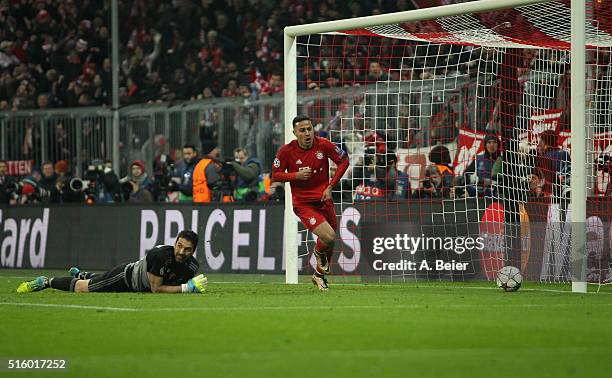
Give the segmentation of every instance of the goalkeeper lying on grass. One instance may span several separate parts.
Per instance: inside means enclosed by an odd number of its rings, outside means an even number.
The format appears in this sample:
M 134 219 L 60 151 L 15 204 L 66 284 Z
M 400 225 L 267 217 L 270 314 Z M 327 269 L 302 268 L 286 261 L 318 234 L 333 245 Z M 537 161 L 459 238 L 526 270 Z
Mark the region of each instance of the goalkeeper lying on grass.
M 58 277 L 48 278 L 42 275 L 31 281 L 21 283 L 17 289 L 17 293 L 27 293 L 52 288 L 60 290 L 78 292 L 143 292 L 166 293 L 202 293 L 206 290 L 207 278 L 202 275 L 194 277 L 200 265 L 193 256 L 198 242 L 198 235 L 192 231 L 184 230 L 179 233 L 174 246 L 166 245 L 158 246 L 150 250 L 145 257 L 136 262 L 121 264 L 106 272 L 99 274 L 84 272 L 75 267 L 70 269 L 70 277 Z

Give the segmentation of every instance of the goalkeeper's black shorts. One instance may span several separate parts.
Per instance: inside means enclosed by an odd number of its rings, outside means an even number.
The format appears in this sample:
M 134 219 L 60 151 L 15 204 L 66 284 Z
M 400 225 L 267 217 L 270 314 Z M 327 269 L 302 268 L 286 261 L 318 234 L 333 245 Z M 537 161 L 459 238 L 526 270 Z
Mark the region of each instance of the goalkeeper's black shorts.
M 89 292 L 132 292 L 131 288 L 128 286 L 125 273 L 125 268 L 127 264 L 121 264 L 104 273 L 94 275 L 90 280 L 88 286 Z

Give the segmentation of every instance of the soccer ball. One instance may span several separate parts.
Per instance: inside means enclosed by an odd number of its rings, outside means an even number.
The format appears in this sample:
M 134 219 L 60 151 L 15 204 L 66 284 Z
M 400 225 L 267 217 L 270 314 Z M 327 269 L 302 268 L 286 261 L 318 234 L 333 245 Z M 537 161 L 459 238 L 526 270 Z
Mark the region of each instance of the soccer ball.
M 520 287 L 523 279 L 519 269 L 515 267 L 511 266 L 505 266 L 498 271 L 496 279 L 497 286 L 501 288 L 507 292 L 517 291 Z

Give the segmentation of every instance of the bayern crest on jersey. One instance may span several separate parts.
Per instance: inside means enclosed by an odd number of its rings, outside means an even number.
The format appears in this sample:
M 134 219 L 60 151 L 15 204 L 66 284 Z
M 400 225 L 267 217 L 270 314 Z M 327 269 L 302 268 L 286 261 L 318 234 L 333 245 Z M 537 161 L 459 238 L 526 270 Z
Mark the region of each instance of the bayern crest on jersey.
M 309 219 L 310 224 L 313 225 L 316 223 L 316 218 L 312 217 Z
M 273 162 L 273 166 L 276 168 L 279 168 L 280 166 L 280 160 L 277 158 L 275 158 Z
M 322 160 L 324 157 L 323 153 L 321 151 L 317 151 L 316 156 L 317 159 Z

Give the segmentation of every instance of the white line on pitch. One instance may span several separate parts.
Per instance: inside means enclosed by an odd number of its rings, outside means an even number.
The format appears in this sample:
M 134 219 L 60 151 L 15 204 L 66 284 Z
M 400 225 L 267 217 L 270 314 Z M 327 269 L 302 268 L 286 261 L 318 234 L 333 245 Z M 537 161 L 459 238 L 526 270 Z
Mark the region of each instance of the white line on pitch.
M 133 308 L 118 307 L 96 306 L 81 305 L 61 304 L 39 303 L 13 302 L 0 302 L 0 305 L 12 306 L 41 307 L 64 308 L 79 309 L 102 310 L 112 311 L 129 312 L 133 312 L 140 311 L 139 309 Z
M 4 275 L 0 275 L 0 278 L 7 279 L 13 278 L 18 279 L 33 279 L 36 277 L 34 276 L 22 276 Z
M 479 305 L 469 304 L 430 304 L 396 305 L 389 306 L 381 305 L 345 305 L 335 306 L 331 305 L 327 306 L 256 306 L 224 307 L 181 307 L 159 308 L 141 308 L 97 306 L 62 304 L 36 303 L 4 302 L 0 302 L 0 305 L 17 306 L 46 307 L 76 309 L 101 310 L 123 312 L 187 312 L 202 311 L 206 312 L 229 311 L 252 311 L 313 310 L 366 310 L 370 309 L 377 310 L 390 310 L 442 308 L 447 309 L 478 308 L 542 308 L 561 307 L 584 306 L 582 303 L 568 304 L 504 304 L 500 305 L 488 304 Z M 612 306 L 612 303 L 602 303 L 595 306 Z
M 400 288 L 405 284 L 404 288 L 415 288 L 417 285 L 419 289 L 464 289 L 487 290 L 501 290 L 497 287 L 491 286 L 492 287 L 480 286 L 465 286 L 458 284 L 454 286 L 450 284 L 446 286 L 429 285 L 427 282 L 423 282 L 421 286 L 413 282 L 403 282 L 383 284 L 385 283 L 378 284 L 362 283 L 333 283 L 332 281 L 331 286 L 353 286 L 386 287 L 396 287 Z M 247 285 L 256 284 L 285 284 L 282 282 L 238 281 L 217 281 L 211 280 L 208 284 L 243 284 Z M 521 291 L 543 292 L 558 293 L 568 293 L 573 294 L 573 292 L 569 290 L 536 288 L 522 288 Z M 612 295 L 612 292 L 589 292 L 585 294 L 595 294 Z M 304 282 L 303 284 L 311 285 Z
M 418 285 L 413 282 L 403 282 L 384 284 L 354 283 L 333 283 L 332 281 L 331 286 L 353 286 L 386 287 L 396 287 L 400 288 L 405 284 L 404 288 L 414 288 Z M 487 290 L 501 290 L 497 287 L 473 286 L 464 286 L 460 285 L 452 286 L 451 285 L 445 286 L 428 285 L 428 283 L 422 283 L 422 286 L 417 287 L 420 289 L 464 289 Z M 212 285 L 217 284 L 243 284 L 247 285 L 254 284 L 285 284 L 281 282 L 252 282 L 248 281 L 244 282 L 236 281 L 216 281 L 212 280 L 208 283 Z M 521 291 L 545 292 L 558 293 L 573 293 L 573 291 L 557 289 L 522 288 Z M 585 294 L 595 294 L 612 295 L 612 292 L 601 292 L 597 293 L 593 292 L 589 292 Z M 311 285 L 306 283 L 301 283 L 304 284 Z
M 453 286 L 449 284 L 444 286 L 429 285 L 429 283 L 416 284 L 413 282 L 400 282 L 393 284 L 377 284 L 355 283 L 333 283 L 332 281 L 331 286 L 359 286 L 382 287 L 402 287 L 403 284 L 407 288 L 416 288 L 417 285 L 419 289 L 464 289 L 487 290 L 493 290 L 500 291 L 500 288 L 492 286 L 491 287 L 481 286 L 464 286 L 460 284 Z M 536 288 L 523 288 L 519 291 L 545 292 L 556 293 L 564 293 L 575 294 L 569 290 Z M 599 293 L 593 292 L 589 292 L 584 294 L 612 295 L 612 292 L 600 292 Z
M 186 307 L 164 308 L 143 308 L 142 311 L 163 312 L 170 312 L 175 311 L 179 312 L 188 311 L 260 311 L 272 310 L 276 311 L 281 310 L 341 310 L 346 309 L 350 310 L 357 309 L 363 310 L 372 309 L 389 310 L 442 308 L 447 309 L 476 308 L 539 308 L 562 307 L 584 306 L 583 302 L 574 304 L 504 304 L 500 305 L 488 304 L 479 305 L 467 304 L 435 304 L 393 305 L 389 306 L 381 305 L 366 305 L 314 306 L 252 306 L 230 307 Z M 612 303 L 603 303 L 593 305 L 597 306 L 612 306 Z

